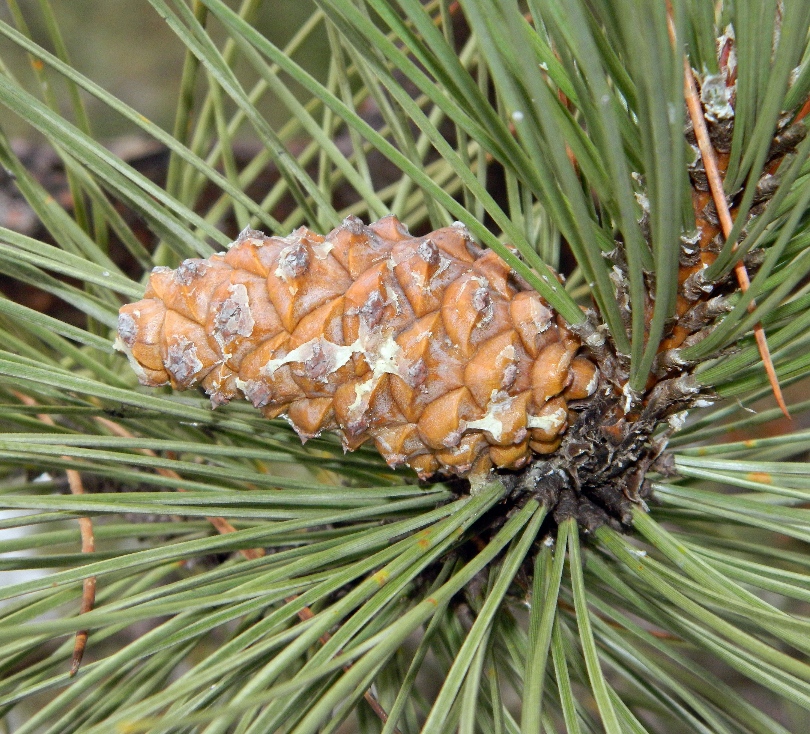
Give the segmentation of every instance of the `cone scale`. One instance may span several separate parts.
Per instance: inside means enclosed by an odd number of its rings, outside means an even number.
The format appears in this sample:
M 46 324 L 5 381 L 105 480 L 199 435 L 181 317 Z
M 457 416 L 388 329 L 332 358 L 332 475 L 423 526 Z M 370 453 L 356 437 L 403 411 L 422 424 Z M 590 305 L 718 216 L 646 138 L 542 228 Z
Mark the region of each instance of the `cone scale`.
M 580 342 L 542 298 L 516 276 L 498 255 L 478 247 L 460 223 L 414 238 L 393 215 L 367 226 L 352 216 L 325 237 L 301 227 L 287 237 L 271 237 L 246 229 L 226 253 L 186 261 L 176 270 L 159 267 L 152 272 L 143 300 L 120 308 L 117 347 L 127 355 L 142 385 L 187 389 L 202 385 L 214 406 L 245 397 L 269 418 L 285 416 L 303 441 L 336 430 L 348 451 L 372 440 L 390 466 L 408 465 L 422 478 L 437 474 L 483 479 L 492 468 L 521 469 L 536 455 L 553 454 L 574 416 L 568 402 L 593 396 L 599 380 L 596 365 L 580 353 Z

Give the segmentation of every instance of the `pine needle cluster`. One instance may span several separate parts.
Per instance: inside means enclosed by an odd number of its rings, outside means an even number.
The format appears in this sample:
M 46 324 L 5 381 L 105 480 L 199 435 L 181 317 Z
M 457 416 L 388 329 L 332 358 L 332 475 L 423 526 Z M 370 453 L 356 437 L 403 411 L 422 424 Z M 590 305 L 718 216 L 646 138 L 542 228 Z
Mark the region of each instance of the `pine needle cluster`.
M 21 82 L 0 57 L 0 106 L 54 151 L 64 183 L 58 200 L 0 123 L 1 194 L 29 211 L 37 226 L 27 231 L 0 209 L 0 571 L 16 575 L 0 587 L 0 731 L 34 734 L 136 732 L 413 734 L 420 732 L 799 734 L 810 710 L 810 434 L 805 427 L 810 400 L 810 140 L 803 121 L 810 107 L 810 5 L 804 0 L 634 2 L 630 0 L 315 0 L 313 13 L 284 48 L 260 31 L 261 0 L 148 0 L 185 53 L 173 131 L 160 128 L 72 64 L 55 3 L 6 1 L 10 12 L 0 18 L 1 47 L 29 54 L 35 84 Z M 151 269 L 222 252 L 244 227 L 283 237 L 301 226 L 326 235 L 351 216 L 370 223 L 392 213 L 418 235 L 461 222 L 481 246 L 495 252 L 577 334 L 604 382 L 555 453 L 470 486 L 463 478 L 425 483 L 407 468 L 392 470 L 369 443 L 348 454 L 332 433 L 301 443 L 288 424 L 237 400 L 213 409 L 204 393 L 141 386 L 114 343 L 120 306 L 141 299 Z M 162 152 L 163 176 L 111 151 L 94 133 L 89 101 L 107 107 Z M 323 76 L 306 70 L 315 46 L 329 58 Z M 277 127 L 261 112 L 269 100 L 287 112 Z

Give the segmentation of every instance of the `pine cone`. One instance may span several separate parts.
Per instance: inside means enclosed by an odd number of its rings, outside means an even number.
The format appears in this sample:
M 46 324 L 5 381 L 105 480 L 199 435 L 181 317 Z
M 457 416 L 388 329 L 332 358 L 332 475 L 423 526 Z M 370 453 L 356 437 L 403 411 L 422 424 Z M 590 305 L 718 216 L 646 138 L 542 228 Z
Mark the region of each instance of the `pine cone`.
M 526 465 L 534 452 L 545 455 L 556 450 L 569 421 L 568 400 L 586 398 L 595 392 L 599 376 L 593 363 L 577 353 L 581 343 L 536 292 L 520 282 L 500 256 L 478 247 L 460 223 L 415 239 L 393 215 L 367 226 L 352 216 L 324 238 L 302 227 L 283 239 L 246 229 L 227 253 L 185 261 L 177 270 L 155 267 L 143 300 L 120 308 L 117 347 L 126 353 L 142 384 L 186 389 L 201 384 L 215 406 L 244 395 L 269 418 L 284 414 L 303 441 L 327 430 L 338 430 L 348 451 L 372 439 L 389 465 L 407 464 L 423 478 L 438 473 L 480 477 L 494 467 L 516 469 Z

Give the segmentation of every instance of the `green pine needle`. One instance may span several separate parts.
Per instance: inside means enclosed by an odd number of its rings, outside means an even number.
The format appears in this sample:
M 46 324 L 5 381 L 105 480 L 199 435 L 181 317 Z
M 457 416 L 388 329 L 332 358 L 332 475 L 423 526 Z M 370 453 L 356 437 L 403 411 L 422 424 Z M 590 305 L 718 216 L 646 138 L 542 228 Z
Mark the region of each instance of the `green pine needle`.
M 78 43 L 92 44 L 102 29 L 87 25 L 82 40 L 68 37 L 64 3 L 9 3 L 9 15 L 0 18 L 1 196 L 23 202 L 37 224 L 36 234 L 0 221 L 0 731 L 20 733 L 199 732 L 547 733 L 558 732 L 801 733 L 810 707 L 810 524 L 809 401 L 810 136 L 781 163 L 774 195 L 762 210 L 757 189 L 774 139 L 803 108 L 810 93 L 810 5 L 800 0 L 672 1 L 672 44 L 665 2 L 648 8 L 629 1 L 315 0 L 310 17 L 282 45 L 263 32 L 262 19 L 277 3 L 151 0 L 155 23 L 166 23 L 183 63 L 170 133 L 73 65 Z M 709 330 L 680 351 L 706 392 L 704 404 L 658 428 L 669 440 L 666 459 L 651 470 L 652 500 L 636 506 L 630 534 L 604 526 L 588 534 L 555 513 L 542 492 L 516 501 L 498 479 L 469 493 L 452 484 L 419 485 L 408 471 L 392 471 L 370 447 L 346 455 L 334 435 L 301 443 L 285 422 L 267 420 L 245 403 L 212 408 L 203 395 L 142 388 L 113 344 L 119 305 L 140 298 L 148 270 L 224 249 L 244 225 L 283 235 L 302 224 L 325 233 L 351 214 L 370 221 L 394 212 L 417 232 L 461 220 L 482 244 L 495 250 L 570 323 L 584 329 L 585 308 L 597 308 L 601 332 L 615 347 L 632 391 L 644 391 L 677 306 L 680 244 L 694 229 L 683 96 L 683 52 L 699 80 L 721 72 L 716 41 L 734 31 L 735 115 L 725 185 L 736 214 L 737 244 L 720 242 L 706 278 L 725 278 L 742 255 L 757 259 L 748 293 L 734 292 Z M 157 184 L 93 136 L 101 106 L 165 152 L 166 184 Z M 8 138 L 10 117 L 59 155 L 68 195 L 59 199 Z M 786 424 L 773 406 L 752 329 L 762 323 L 794 421 Z M 617 299 L 613 253 L 620 242 L 627 254 L 627 307 Z M 74 634 L 90 632 L 79 673 L 69 678 Z M 92 575 L 98 584 L 94 608 L 80 615 L 83 581 Z M 92 518 L 96 550 L 84 555 L 78 518 Z M 85 493 L 70 493 L 68 471 L 80 473 Z M 280 125 L 267 120 L 267 104 L 286 111 Z M 225 518 L 234 531 L 218 535 L 209 518 Z M 325 58 L 319 71 L 306 58 L 316 46 Z M 32 76 L 17 72 L 22 57 L 35 65 Z

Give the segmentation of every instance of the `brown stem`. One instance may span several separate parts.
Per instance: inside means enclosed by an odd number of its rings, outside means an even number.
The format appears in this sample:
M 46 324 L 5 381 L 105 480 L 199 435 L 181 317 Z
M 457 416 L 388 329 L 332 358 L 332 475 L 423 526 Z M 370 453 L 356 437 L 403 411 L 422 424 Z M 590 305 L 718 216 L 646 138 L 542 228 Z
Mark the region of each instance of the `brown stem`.
M 69 675 L 73 678 L 79 670 L 87 642 L 89 631 L 85 629 L 77 632 L 74 641 L 74 647 Z M 81 537 L 81 553 L 92 553 L 96 550 L 92 523 L 90 517 L 82 517 L 78 519 Z M 82 601 L 79 614 L 85 614 L 94 608 L 95 601 L 96 577 L 91 575 L 83 580 Z M 72 470 L 66 471 L 68 481 L 72 494 L 77 495 L 84 494 L 83 484 L 79 472 Z
M 808 98 L 798 112 L 794 118 L 791 124 L 795 124 L 805 118 L 810 112 L 810 98 Z
M 74 647 L 69 675 L 71 677 L 75 676 L 79 669 L 87 643 L 89 631 L 85 629 L 77 631 L 74 642 Z M 92 521 L 89 516 L 78 518 L 81 540 L 81 553 L 95 553 L 95 545 Z M 84 579 L 83 583 L 80 615 L 93 610 L 95 604 L 96 576 L 91 576 Z M 84 494 L 84 489 L 80 473 L 75 470 L 67 469 L 66 473 L 71 493 L 75 495 Z M 11 391 L 24 405 L 33 406 L 37 404 L 35 400 L 29 396 L 15 391 Z M 48 414 L 38 414 L 37 418 L 46 425 L 55 426 L 53 419 Z M 69 461 L 71 457 L 62 457 Z
M 725 197 L 722 178 L 706 123 L 693 72 L 687 56 L 684 54 L 684 88 L 685 100 L 703 162 L 705 171 L 724 237 L 728 238 L 734 225 L 728 204 Z M 773 364 L 762 323 L 757 323 L 754 328 L 754 333 L 762 361 L 777 403 L 785 416 L 790 417 Z M 748 290 L 750 283 L 744 263 L 741 259 L 735 266 L 734 270 L 740 289 L 744 293 Z M 674 41 L 674 29 L 670 11 L 669 24 L 671 37 Z M 752 299 L 747 310 L 752 312 L 757 304 Z M 738 245 L 734 242 L 732 251 L 736 251 Z

